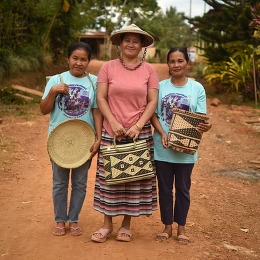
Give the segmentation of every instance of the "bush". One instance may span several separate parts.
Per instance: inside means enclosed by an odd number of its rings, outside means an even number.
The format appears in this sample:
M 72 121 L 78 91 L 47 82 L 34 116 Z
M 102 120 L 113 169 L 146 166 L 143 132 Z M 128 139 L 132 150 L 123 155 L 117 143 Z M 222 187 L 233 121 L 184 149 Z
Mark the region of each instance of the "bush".
M 0 49 L 0 79 L 6 76 L 13 76 L 22 72 L 37 71 L 35 70 L 41 69 L 45 67 L 45 61 L 44 56 L 45 56 L 43 52 L 37 50 L 37 51 L 31 48 L 24 48 L 23 50 L 19 50 L 15 55 L 11 50 L 5 49 Z
M 24 99 L 15 95 L 18 92 L 12 88 L 8 86 L 0 89 L 0 103 L 7 105 L 14 104 L 14 105 L 18 105 L 25 104 L 26 103 Z
M 230 57 L 228 61 L 211 64 L 205 67 L 203 73 L 204 71 L 205 78 L 210 84 L 215 83 L 219 85 L 225 87 L 222 89 L 226 92 L 237 92 L 248 93 L 248 86 L 251 86 L 253 83 L 253 79 L 252 56 L 246 55 L 237 55 L 233 57 Z

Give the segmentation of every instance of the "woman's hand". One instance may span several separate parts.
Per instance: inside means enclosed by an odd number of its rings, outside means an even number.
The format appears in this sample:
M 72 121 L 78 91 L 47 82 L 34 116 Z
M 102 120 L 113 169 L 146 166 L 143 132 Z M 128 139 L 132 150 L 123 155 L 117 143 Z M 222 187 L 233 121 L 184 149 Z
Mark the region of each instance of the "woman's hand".
M 126 134 L 126 130 L 119 122 L 115 121 L 116 122 L 111 122 L 110 125 L 113 131 L 114 135 L 119 136 L 125 136 Z
M 161 141 L 164 148 L 167 149 L 168 147 L 168 138 L 166 133 L 164 131 L 163 134 L 161 136 Z
M 206 121 L 204 122 L 206 123 L 199 123 L 197 128 L 199 132 L 203 132 L 201 133 L 206 132 L 212 127 L 212 125 L 208 120 Z
M 95 141 L 95 142 L 90 148 L 91 155 L 90 158 L 91 159 L 96 155 L 99 150 L 100 145 L 101 141 L 99 140 L 97 141 Z
M 69 88 L 68 84 L 64 83 L 60 83 L 56 85 L 51 88 L 51 91 L 55 92 L 56 96 L 58 94 L 63 94 L 65 95 L 69 93 Z
M 126 131 L 126 135 L 130 137 L 134 140 L 136 140 L 138 137 L 142 129 L 143 128 L 141 128 L 135 124 L 136 125 L 134 125 L 129 129 Z
M 40 105 L 41 113 L 44 115 L 49 114 L 52 110 L 54 106 L 55 102 L 55 99 L 58 94 L 63 94 L 65 95 L 69 93 L 69 86 L 65 83 L 59 83 L 59 84 L 52 86 L 47 96 L 41 101 Z

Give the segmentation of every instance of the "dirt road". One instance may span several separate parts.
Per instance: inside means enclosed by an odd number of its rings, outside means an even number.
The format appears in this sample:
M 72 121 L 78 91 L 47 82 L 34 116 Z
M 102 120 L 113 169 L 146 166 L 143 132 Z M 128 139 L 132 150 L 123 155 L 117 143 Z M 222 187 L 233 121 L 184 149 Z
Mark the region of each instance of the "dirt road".
M 1 221 L 0 252 L 1 259 L 15 260 L 30 259 L 64 260 L 71 259 L 89 260 L 94 259 L 136 259 L 140 260 L 175 259 L 199 260 L 204 259 L 260 259 L 260 181 L 260 174 L 259 165 L 250 161 L 260 161 L 260 135 L 255 130 L 244 123 L 247 119 L 260 118 L 259 113 L 253 109 L 243 107 L 220 105 L 216 107 L 211 106 L 208 99 L 208 114 L 213 124 L 212 129 L 204 135 L 199 148 L 199 160 L 195 167 L 192 179 L 191 200 L 191 206 L 188 218 L 187 232 L 192 242 L 186 246 L 178 244 L 174 237 L 163 243 L 155 241 L 155 235 L 163 230 L 158 210 L 150 217 L 144 217 L 134 218 L 132 224 L 133 237 L 130 243 L 116 242 L 115 237 L 121 221 L 121 217 L 114 218 L 114 232 L 112 237 L 102 244 L 95 243 L 90 240 L 92 232 L 99 228 L 102 222 L 102 215 L 92 209 L 94 188 L 95 170 L 95 162 L 93 162 L 88 181 L 87 196 L 80 217 L 80 224 L 84 230 L 84 234 L 79 237 L 73 237 L 68 234 L 62 237 L 56 237 L 52 235 L 53 219 L 51 167 L 46 149 L 48 116 L 35 115 L 28 118 L 1 115 L 4 121 L 0 125 L 0 154 L 1 158 L 0 173 L 0 217 Z M 163 64 L 156 67 L 161 79 L 167 76 L 167 70 Z M 93 67 L 93 71 L 98 69 Z

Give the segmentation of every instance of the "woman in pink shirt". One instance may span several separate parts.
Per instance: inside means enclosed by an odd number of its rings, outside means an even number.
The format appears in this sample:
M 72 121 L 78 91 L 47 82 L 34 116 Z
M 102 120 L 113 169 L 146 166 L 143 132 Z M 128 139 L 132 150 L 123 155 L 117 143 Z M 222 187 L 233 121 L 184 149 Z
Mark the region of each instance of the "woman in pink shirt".
M 157 74 L 153 66 L 144 61 L 146 50 L 145 48 L 141 61 L 138 57 L 143 48 L 152 44 L 154 40 L 152 36 L 133 24 L 112 34 L 110 38 L 113 44 L 120 46 L 119 58 L 108 62 L 104 64 L 99 73 L 98 78 L 97 103 L 104 117 L 100 150 L 105 146 L 113 144 L 114 135 L 116 135 L 118 144 L 133 142 L 133 139 L 140 140 L 146 140 L 153 162 L 153 141 L 150 120 L 157 106 L 158 88 L 159 83 Z M 155 177 L 146 180 L 136 181 L 118 185 L 106 185 L 105 180 L 104 167 L 102 153 L 99 152 L 95 186 L 94 203 L 94 209 L 104 214 L 104 222 L 101 228 L 97 231 L 93 233 L 91 239 L 97 242 L 104 242 L 111 234 L 113 230 L 112 218 L 116 216 L 123 216 L 122 223 L 116 237 L 117 240 L 127 242 L 131 240 L 132 234 L 130 228 L 131 218 L 143 215 L 149 216 L 157 207 L 156 182 Z

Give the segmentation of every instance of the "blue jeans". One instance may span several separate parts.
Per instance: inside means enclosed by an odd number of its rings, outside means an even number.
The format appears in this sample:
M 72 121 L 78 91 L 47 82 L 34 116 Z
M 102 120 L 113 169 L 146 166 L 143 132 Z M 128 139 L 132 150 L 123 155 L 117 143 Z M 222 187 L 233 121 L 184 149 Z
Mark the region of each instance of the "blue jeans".
M 86 195 L 86 191 L 88 171 L 90 167 L 91 161 L 89 159 L 86 163 L 79 167 L 74 169 L 69 169 L 60 167 L 53 162 L 52 161 L 53 177 L 53 200 L 54 208 L 55 222 L 78 222 L 79 218 L 79 214 L 81 210 Z M 70 173 L 71 172 L 71 192 L 69 208 L 67 213 L 68 201 L 68 189 Z
M 161 221 L 166 225 L 172 225 L 175 221 L 178 225 L 185 226 L 188 213 L 190 205 L 190 198 L 191 176 L 194 164 L 182 164 L 172 163 L 160 161 L 155 161 L 156 167 L 156 173 L 158 182 L 159 198 Z M 175 183 L 175 191 L 172 190 Z M 175 199 L 173 198 L 175 194 Z

